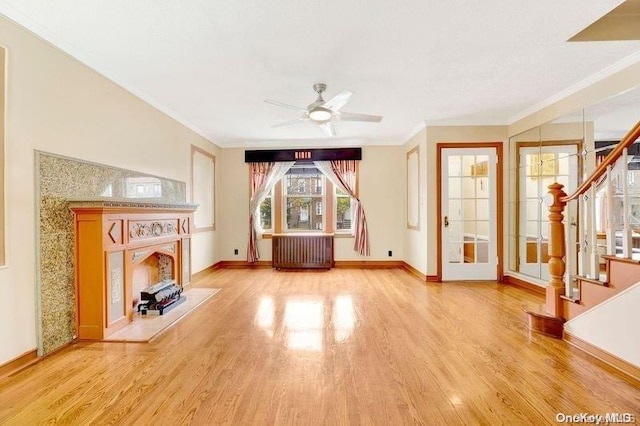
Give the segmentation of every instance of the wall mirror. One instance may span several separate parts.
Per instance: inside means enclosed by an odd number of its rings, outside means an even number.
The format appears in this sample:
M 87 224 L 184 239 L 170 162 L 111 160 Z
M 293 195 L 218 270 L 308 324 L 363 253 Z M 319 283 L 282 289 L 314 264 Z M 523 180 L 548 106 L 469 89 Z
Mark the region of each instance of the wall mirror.
M 638 121 L 640 108 L 640 86 L 580 110 L 516 135 L 510 137 L 509 202 L 510 221 L 509 228 L 509 271 L 524 275 L 543 285 L 548 281 L 548 210 L 541 199 L 548 191 L 548 186 L 554 182 L 562 183 L 567 194 L 573 193 L 582 181 L 587 178 L 610 151 Z M 591 193 L 568 205 L 565 211 L 566 262 L 568 274 L 574 275 L 591 263 L 591 269 L 585 268 L 589 274 L 598 277 L 600 267 L 594 263 L 599 258 L 598 251 L 602 252 L 606 207 L 603 193 L 597 186 Z M 628 221 L 636 223 L 638 234 L 638 255 L 640 259 L 640 154 L 637 143 L 629 148 L 628 163 L 629 170 L 638 170 L 638 178 L 633 172 L 629 174 L 628 181 L 630 192 L 639 201 L 632 204 Z M 614 227 L 616 232 L 622 231 L 623 215 L 619 212 Z M 584 209 L 580 206 L 589 196 L 597 208 Z M 622 177 L 613 169 L 615 185 L 622 185 Z M 618 203 L 613 202 L 608 208 L 619 209 Z

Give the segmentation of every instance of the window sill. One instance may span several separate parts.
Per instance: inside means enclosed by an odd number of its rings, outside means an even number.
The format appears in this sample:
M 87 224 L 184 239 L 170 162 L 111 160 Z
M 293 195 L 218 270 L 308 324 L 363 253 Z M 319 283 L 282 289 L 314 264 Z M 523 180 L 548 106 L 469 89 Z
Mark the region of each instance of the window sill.
M 336 233 L 335 235 L 334 233 L 334 238 L 355 238 L 355 236 L 350 234 L 351 233 Z
M 340 233 L 328 234 L 320 232 L 318 235 L 333 235 L 335 239 L 336 238 L 355 238 L 355 236 L 354 236 L 349 233 Z M 287 233 L 281 233 L 276 235 L 298 235 L 311 234 L 308 232 L 289 232 Z M 274 234 L 272 233 L 265 233 L 260 237 L 263 239 L 272 239 Z

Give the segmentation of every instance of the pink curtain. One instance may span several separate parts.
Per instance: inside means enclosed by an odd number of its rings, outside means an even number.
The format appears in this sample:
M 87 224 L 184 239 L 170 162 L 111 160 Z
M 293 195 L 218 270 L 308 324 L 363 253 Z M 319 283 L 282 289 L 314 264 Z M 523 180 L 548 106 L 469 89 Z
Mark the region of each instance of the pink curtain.
M 355 237 L 354 250 L 362 255 L 369 256 L 370 252 L 368 237 L 368 232 L 366 218 L 364 210 L 360 201 L 356 195 L 356 170 L 357 164 L 355 160 L 339 160 L 330 162 L 332 171 L 334 172 L 336 178 L 346 191 L 356 202 L 354 217 L 354 235 Z
M 257 243 L 257 234 L 255 224 L 255 206 L 257 202 L 257 199 L 264 189 L 266 185 L 268 177 L 272 170 L 274 165 L 272 162 L 260 162 L 258 163 L 249 163 L 250 169 L 250 186 L 251 184 L 250 205 L 249 228 L 250 229 L 247 253 L 247 261 L 253 263 L 259 259 L 259 253 Z

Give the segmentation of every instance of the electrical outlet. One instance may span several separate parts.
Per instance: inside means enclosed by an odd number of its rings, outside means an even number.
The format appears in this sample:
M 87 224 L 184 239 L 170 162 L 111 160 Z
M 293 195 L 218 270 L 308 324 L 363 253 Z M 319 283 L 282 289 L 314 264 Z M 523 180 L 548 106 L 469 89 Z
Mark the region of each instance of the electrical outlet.
M 239 250 L 238 249 L 234 249 L 234 255 L 238 255 L 239 254 Z
M 389 250 L 388 252 L 388 256 L 391 257 L 392 257 L 392 250 Z

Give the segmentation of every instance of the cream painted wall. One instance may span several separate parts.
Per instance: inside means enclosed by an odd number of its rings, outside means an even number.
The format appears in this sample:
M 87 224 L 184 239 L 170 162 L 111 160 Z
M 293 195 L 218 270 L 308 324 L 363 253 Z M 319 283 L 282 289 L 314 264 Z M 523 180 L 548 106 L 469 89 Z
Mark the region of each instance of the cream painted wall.
M 221 245 L 220 250 L 220 260 L 246 261 L 248 237 L 249 191 L 249 171 L 248 166 L 244 161 L 244 149 L 226 148 L 221 150 L 220 160 L 217 164 L 220 175 L 218 190 L 220 196 L 216 201 L 218 205 L 218 220 L 221 225 L 219 229 Z M 269 240 L 259 240 L 259 247 L 262 260 L 271 260 Z M 238 249 L 240 254 L 234 255 L 234 249 Z
M 607 352 L 640 368 L 640 330 L 637 326 L 640 322 L 640 311 L 638 307 L 640 303 L 640 283 L 638 283 L 588 311 L 569 321 L 564 326 L 564 330 L 572 335 L 590 343 L 595 346 Z
M 427 182 L 426 177 L 429 172 L 427 165 L 427 133 L 426 128 L 423 128 L 406 142 L 403 148 L 405 157 L 402 172 L 405 188 L 407 187 L 407 174 L 406 153 L 418 146 L 419 148 L 419 200 L 417 200 L 419 208 L 419 215 L 420 229 L 408 229 L 406 226 L 406 213 L 408 204 L 406 199 L 409 195 L 405 189 L 404 194 L 405 198 L 403 214 L 405 215 L 403 219 L 404 231 L 404 252 L 405 256 L 404 261 L 421 273 L 427 275 L 427 259 L 430 253 L 435 257 L 435 250 L 429 250 L 427 242 L 427 209 L 430 204 L 426 203 Z
M 359 164 L 360 187 L 360 198 L 365 210 L 370 236 L 371 256 L 367 257 L 361 256 L 353 251 L 354 238 L 335 238 L 335 260 L 402 260 L 404 256 L 403 235 L 404 212 L 403 208 L 405 187 L 403 174 L 398 171 L 403 169 L 404 159 L 404 151 L 398 146 L 386 147 L 363 147 L 363 159 Z M 220 166 L 221 174 L 224 178 L 220 188 L 220 220 L 224 225 L 220 232 L 220 239 L 223 243 L 220 253 L 222 260 L 246 260 L 246 252 L 248 237 L 248 220 L 249 176 L 248 167 L 244 161 L 244 149 L 222 149 Z M 259 239 L 260 261 L 271 260 L 271 239 Z M 393 251 L 393 256 L 388 258 L 387 251 Z M 235 248 L 239 249 L 239 255 L 233 255 Z
M 36 348 L 36 237 L 34 149 L 180 180 L 190 184 L 190 145 L 194 144 L 217 155 L 220 151 L 211 143 L 80 63 L 7 20 L 0 17 L 0 42 L 7 50 L 6 124 L 5 129 L 6 151 L 6 174 L 7 266 L 0 270 L 0 291 L 3 295 L 3 307 L 0 311 L 0 365 Z M 195 235 L 193 240 L 194 272 L 218 261 L 216 232 Z
M 433 247 L 433 252 L 427 256 L 426 275 L 437 275 L 437 259 L 435 250 L 437 246 L 437 193 L 438 189 L 437 184 L 437 144 L 441 142 L 503 142 L 503 158 L 506 162 L 503 166 L 503 174 L 504 184 L 507 185 L 507 174 L 510 167 L 508 163 L 509 153 L 507 126 L 426 126 L 426 163 L 430 165 L 426 171 L 426 203 L 427 207 L 426 228 L 426 241 L 427 247 Z M 504 231 L 504 258 L 506 263 L 508 248 L 507 244 L 508 232 Z M 505 196 L 503 200 L 503 209 L 507 210 L 509 199 Z M 506 214 L 504 218 L 506 224 L 507 219 Z

